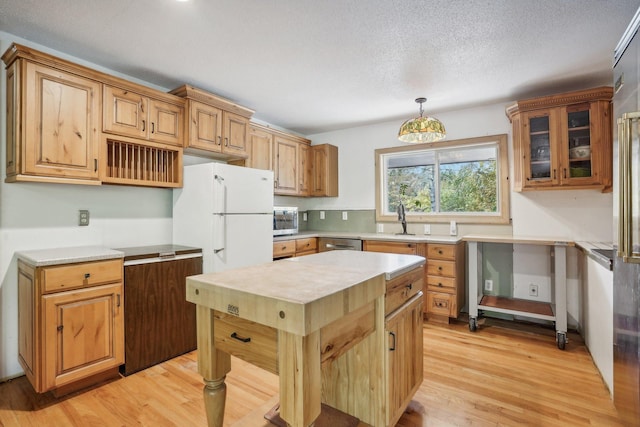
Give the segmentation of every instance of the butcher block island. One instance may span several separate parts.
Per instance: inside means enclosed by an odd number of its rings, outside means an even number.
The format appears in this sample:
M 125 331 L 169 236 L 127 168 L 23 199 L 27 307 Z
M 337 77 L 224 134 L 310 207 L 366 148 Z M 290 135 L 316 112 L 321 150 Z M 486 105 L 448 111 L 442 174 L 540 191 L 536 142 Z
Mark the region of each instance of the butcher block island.
M 216 273 L 187 277 L 187 300 L 196 304 L 198 339 L 198 369 L 204 380 L 204 398 L 209 426 L 222 426 L 226 394 L 225 375 L 231 370 L 230 355 L 234 356 L 279 375 L 280 397 L 279 418 L 293 427 L 307 427 L 319 419 L 342 412 L 372 426 L 391 426 L 395 424 L 422 382 L 422 318 L 424 258 L 419 256 L 347 251 L 333 251 Z

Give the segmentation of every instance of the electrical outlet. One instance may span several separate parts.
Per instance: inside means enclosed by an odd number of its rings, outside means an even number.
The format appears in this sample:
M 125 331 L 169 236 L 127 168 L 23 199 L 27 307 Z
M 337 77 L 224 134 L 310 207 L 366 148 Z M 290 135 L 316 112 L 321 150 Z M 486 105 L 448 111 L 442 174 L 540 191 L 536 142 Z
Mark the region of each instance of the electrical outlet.
M 342 213 L 342 220 L 346 220 L 344 221 L 348 220 L 348 212 L 344 211 Z
M 320 220 L 324 220 L 325 218 L 325 211 L 321 211 L 319 212 L 320 218 Z
M 384 224 L 377 224 L 377 232 L 379 233 L 383 233 L 384 231 Z
M 87 226 L 89 225 L 90 215 L 89 210 L 79 210 L 79 218 L 78 225 L 81 226 Z
M 307 221 L 307 212 L 303 212 L 303 221 Z
M 430 226 L 430 224 L 426 224 L 424 225 L 423 234 L 428 235 L 431 233 Z
M 488 279 L 485 281 L 484 287 L 485 291 L 489 291 L 489 292 L 493 291 L 493 281 Z
M 529 287 L 529 296 L 536 297 L 538 297 L 538 285 L 534 284 L 530 284 Z
M 450 224 L 450 235 L 455 236 L 457 235 L 457 226 L 456 221 L 451 221 Z

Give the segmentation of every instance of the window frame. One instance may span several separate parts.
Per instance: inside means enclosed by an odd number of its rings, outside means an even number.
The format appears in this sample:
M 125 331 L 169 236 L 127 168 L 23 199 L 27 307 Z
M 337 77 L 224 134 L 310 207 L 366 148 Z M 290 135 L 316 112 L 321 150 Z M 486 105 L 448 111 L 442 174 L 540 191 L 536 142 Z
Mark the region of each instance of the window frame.
M 375 149 L 375 190 L 376 222 L 397 222 L 397 215 L 391 215 L 383 213 L 384 201 L 386 190 L 383 194 L 382 184 L 385 180 L 386 169 L 383 156 L 391 154 L 434 149 L 449 149 L 457 147 L 472 147 L 476 145 L 485 145 L 489 143 L 496 143 L 497 152 L 498 194 L 499 213 L 466 213 L 462 214 L 450 212 L 444 213 L 437 212 L 416 214 L 407 212 L 405 220 L 409 223 L 443 223 L 453 221 L 463 224 L 510 224 L 510 191 L 507 140 L 507 133 L 488 136 L 436 142 L 432 143 L 417 144 L 379 149 Z

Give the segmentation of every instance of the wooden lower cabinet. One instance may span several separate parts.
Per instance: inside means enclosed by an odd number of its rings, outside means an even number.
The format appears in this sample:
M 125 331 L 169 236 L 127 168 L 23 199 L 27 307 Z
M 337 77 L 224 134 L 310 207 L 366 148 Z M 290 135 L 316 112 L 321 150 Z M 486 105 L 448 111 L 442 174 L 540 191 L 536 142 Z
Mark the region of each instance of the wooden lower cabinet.
M 285 240 L 273 241 L 273 260 L 307 255 L 317 253 L 318 251 L 318 240 L 315 236 L 311 238 L 306 238 Z
M 387 368 L 388 396 L 388 405 L 389 409 L 387 426 L 394 426 L 402 414 L 422 382 L 423 378 L 423 296 L 420 292 L 402 307 L 387 317 L 385 321 L 385 329 L 388 335 L 389 341 Z
M 121 259 L 41 267 L 34 267 L 19 259 L 18 265 L 19 361 L 35 390 L 40 393 L 52 391 L 62 394 L 72 391 L 75 383 L 89 385 L 88 379 L 118 368 L 124 361 L 123 312 L 123 285 L 122 278 L 123 264 Z

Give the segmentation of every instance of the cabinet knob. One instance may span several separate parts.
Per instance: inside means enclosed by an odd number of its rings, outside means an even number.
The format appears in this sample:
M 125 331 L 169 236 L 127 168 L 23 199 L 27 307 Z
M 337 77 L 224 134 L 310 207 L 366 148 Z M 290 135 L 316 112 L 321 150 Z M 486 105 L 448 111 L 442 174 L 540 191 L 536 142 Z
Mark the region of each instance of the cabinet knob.
M 443 287 L 443 285 L 440 281 L 438 284 L 438 287 Z
M 408 283 L 410 284 L 406 285 L 406 288 L 410 290 L 412 289 L 412 283 Z
M 442 271 L 442 266 L 438 266 L 438 271 Z
M 90 278 L 91 274 L 89 273 L 85 273 L 84 276 L 85 280 L 86 279 Z
M 439 256 L 440 255 L 444 254 L 443 253 L 443 252 L 440 248 L 438 251 Z

